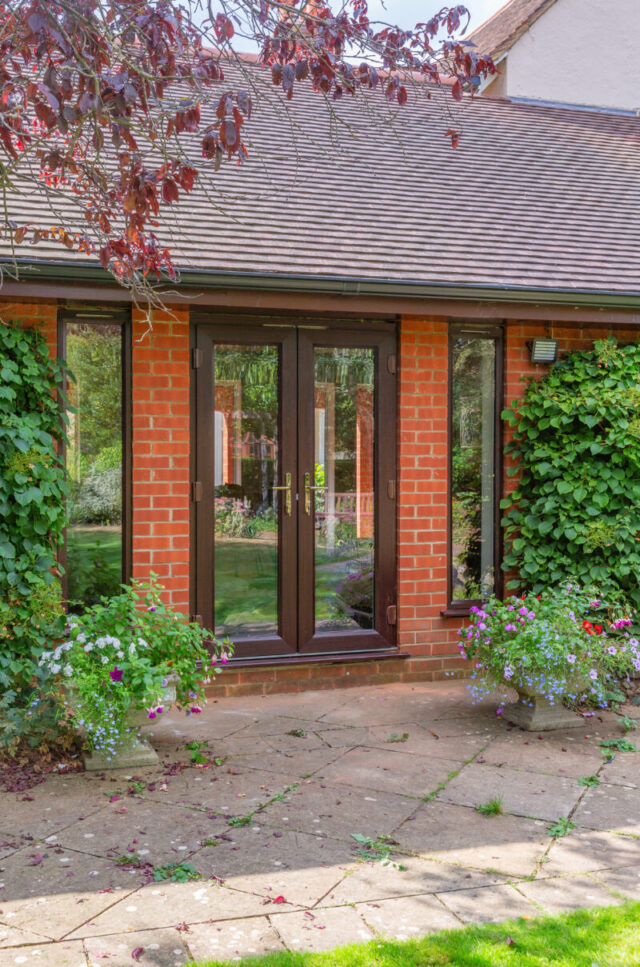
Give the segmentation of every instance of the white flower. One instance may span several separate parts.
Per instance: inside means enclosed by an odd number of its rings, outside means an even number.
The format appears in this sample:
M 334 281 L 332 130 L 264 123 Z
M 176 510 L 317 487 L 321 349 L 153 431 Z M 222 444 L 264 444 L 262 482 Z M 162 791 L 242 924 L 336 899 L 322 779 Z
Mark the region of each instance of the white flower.
M 106 637 L 98 637 L 95 642 L 96 646 L 100 649 L 103 649 L 108 642 L 108 638 Z
M 53 655 L 55 661 L 59 661 L 61 656 L 62 650 L 62 646 L 59 646 L 54 650 Z
M 103 656 L 101 660 L 102 663 L 104 664 L 108 663 L 109 660 L 107 656 Z
M 73 673 L 73 669 L 71 665 L 72 664 L 67 663 L 64 668 L 63 672 L 65 676 L 70 677 L 71 677 Z
M 148 644 L 143 638 L 139 637 L 138 640 L 138 646 L 143 648 L 147 648 Z
M 117 658 L 121 659 L 124 658 L 124 652 L 120 650 L 117 653 Z
M 69 641 L 64 643 L 61 647 L 64 652 L 67 652 L 73 647 L 74 643 L 73 641 Z
M 50 669 L 52 674 L 56 675 L 60 672 L 61 668 L 60 664 L 53 663 Z
M 87 654 L 88 653 L 93 650 L 94 646 L 94 643 L 90 642 L 89 642 L 84 646 L 84 650 Z
M 128 651 L 130 655 L 134 654 L 136 650 L 136 644 L 132 642 L 129 646 Z
M 82 632 L 77 635 L 76 640 L 78 643 L 83 644 L 86 642 L 87 638 L 86 633 Z

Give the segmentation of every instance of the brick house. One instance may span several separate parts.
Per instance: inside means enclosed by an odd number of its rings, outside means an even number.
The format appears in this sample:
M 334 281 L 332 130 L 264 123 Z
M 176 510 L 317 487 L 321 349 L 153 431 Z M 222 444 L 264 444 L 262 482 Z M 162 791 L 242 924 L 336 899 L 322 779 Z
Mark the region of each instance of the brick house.
M 54 248 L 19 249 L 20 280 L 5 278 L 0 294 L 0 319 L 42 326 L 52 351 L 66 356 L 79 381 L 68 388 L 74 405 L 66 457 L 73 493 L 65 556 L 69 599 L 89 602 L 129 578 L 157 573 L 172 604 L 235 642 L 233 665 L 216 687 L 222 693 L 266 692 L 401 680 L 433 680 L 460 671 L 456 632 L 473 601 L 501 586 L 499 502 L 507 486 L 502 457 L 501 405 L 521 393 L 521 378 L 544 371 L 530 360 L 532 339 L 557 339 L 560 354 L 609 334 L 635 340 L 640 318 L 640 120 L 486 98 L 463 102 L 456 119 L 463 126 L 460 148 L 454 153 L 443 136 L 449 108 L 440 96 L 409 105 L 373 132 L 369 114 L 357 103 L 338 106 L 353 132 L 332 149 L 328 115 L 309 94 L 292 103 L 299 139 L 292 149 L 286 119 L 267 105 L 252 123 L 250 163 L 218 173 L 215 199 L 196 194 L 166 227 L 182 276 L 148 330 L 144 316 L 95 264 Z

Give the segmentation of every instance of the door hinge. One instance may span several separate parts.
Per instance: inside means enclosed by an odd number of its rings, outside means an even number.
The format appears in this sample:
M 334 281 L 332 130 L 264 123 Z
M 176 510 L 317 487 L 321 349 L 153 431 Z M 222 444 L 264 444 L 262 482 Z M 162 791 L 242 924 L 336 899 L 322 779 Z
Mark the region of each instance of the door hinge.
M 387 484 L 387 495 L 390 500 L 395 500 L 396 496 L 396 480 L 389 480 Z
M 201 367 L 202 361 L 202 349 L 198 348 L 192 348 L 192 369 L 197 369 Z
M 193 481 L 191 485 L 192 491 L 192 501 L 197 502 L 201 501 L 203 492 L 203 487 L 201 481 Z
M 395 375 L 397 367 L 397 357 L 394 353 L 387 358 L 387 364 L 388 370 L 390 374 Z
M 390 625 L 396 625 L 397 621 L 397 606 L 395 605 L 388 606 L 386 611 L 387 623 Z

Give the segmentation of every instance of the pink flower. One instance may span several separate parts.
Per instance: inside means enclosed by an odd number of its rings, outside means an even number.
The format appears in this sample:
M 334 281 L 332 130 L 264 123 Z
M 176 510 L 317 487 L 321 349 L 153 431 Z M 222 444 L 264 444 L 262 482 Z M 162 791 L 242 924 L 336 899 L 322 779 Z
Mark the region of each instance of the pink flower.
M 149 708 L 148 713 L 148 718 L 150 719 L 154 719 L 156 718 L 156 714 L 155 710 Z
M 158 714 L 162 714 L 163 712 L 163 706 L 158 706 L 156 709 L 156 713 Z
M 109 674 L 112 681 L 115 682 L 121 682 L 123 677 L 123 670 L 119 669 L 117 665 L 113 669 Z
M 190 710 L 190 712 L 196 714 L 200 714 L 202 711 L 201 707 L 197 706 L 192 706 Z

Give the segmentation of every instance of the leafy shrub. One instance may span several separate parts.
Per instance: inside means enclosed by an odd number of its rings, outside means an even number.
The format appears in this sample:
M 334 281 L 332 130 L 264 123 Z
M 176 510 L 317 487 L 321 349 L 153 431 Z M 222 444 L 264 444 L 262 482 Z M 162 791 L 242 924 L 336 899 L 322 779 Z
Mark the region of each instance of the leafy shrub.
M 35 745 L 55 728 L 57 712 L 37 663 L 47 642 L 62 633 L 64 622 L 55 570 L 57 544 L 66 523 L 64 501 L 67 492 L 64 471 L 56 452 L 56 441 L 61 441 L 63 420 L 55 392 L 61 378 L 61 367 L 50 359 L 44 339 L 39 332 L 11 323 L 0 326 L 0 745 L 15 747 L 23 737 Z
M 592 350 L 572 353 L 552 367 L 542 380 L 529 382 L 522 402 L 515 401 L 502 415 L 514 432 L 514 440 L 505 448 L 517 461 L 510 473 L 520 475 L 516 491 L 501 502 L 507 512 L 503 519 L 508 548 L 503 567 L 519 573 L 506 586 L 539 591 L 568 579 L 609 592 L 621 592 L 640 607 L 640 374 L 640 345 L 618 346 L 615 338 L 596 342 Z
M 73 523 L 80 523 L 110 525 L 120 523 L 122 515 L 122 473 L 121 466 L 112 467 L 102 470 L 97 470 L 94 463 L 87 475 L 77 487 L 70 504 L 70 518 Z

